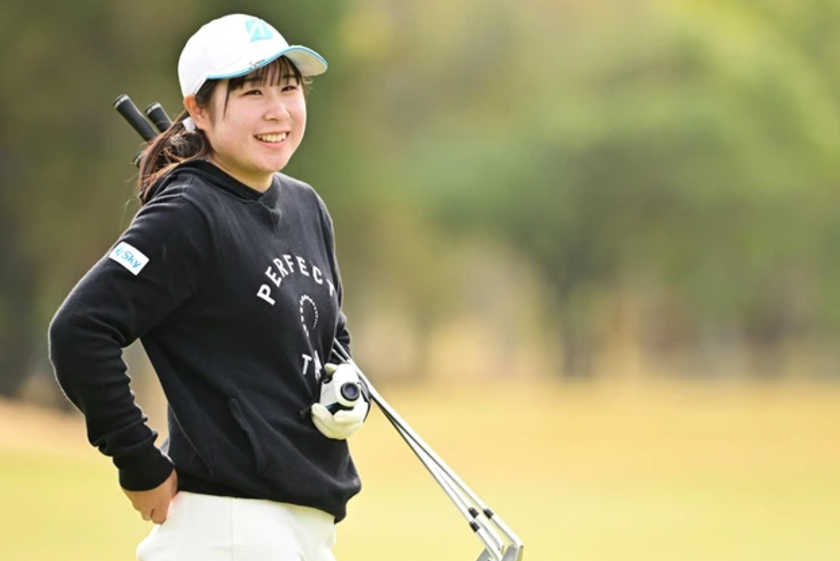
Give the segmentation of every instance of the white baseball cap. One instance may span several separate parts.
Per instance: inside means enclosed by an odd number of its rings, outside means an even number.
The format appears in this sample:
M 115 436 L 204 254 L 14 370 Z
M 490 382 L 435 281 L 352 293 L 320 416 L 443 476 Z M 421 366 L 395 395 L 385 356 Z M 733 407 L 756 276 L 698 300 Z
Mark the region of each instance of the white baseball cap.
M 312 49 L 297 45 L 289 45 L 276 29 L 260 18 L 243 14 L 232 14 L 214 20 L 204 25 L 188 40 L 181 53 L 178 64 L 178 75 L 183 96 L 197 93 L 207 80 L 233 78 L 247 74 L 283 56 L 289 59 L 303 76 L 312 76 L 324 73 L 328 67 L 326 60 Z

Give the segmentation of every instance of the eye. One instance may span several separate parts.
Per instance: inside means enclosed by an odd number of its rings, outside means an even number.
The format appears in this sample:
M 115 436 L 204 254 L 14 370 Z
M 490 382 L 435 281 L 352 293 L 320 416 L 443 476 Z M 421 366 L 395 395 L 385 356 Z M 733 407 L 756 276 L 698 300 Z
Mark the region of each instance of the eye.
M 262 93 L 260 89 L 250 89 L 243 92 L 243 96 L 260 95 Z
M 282 91 L 286 92 L 289 91 L 294 91 L 298 89 L 299 87 L 297 84 L 291 83 L 283 87 Z

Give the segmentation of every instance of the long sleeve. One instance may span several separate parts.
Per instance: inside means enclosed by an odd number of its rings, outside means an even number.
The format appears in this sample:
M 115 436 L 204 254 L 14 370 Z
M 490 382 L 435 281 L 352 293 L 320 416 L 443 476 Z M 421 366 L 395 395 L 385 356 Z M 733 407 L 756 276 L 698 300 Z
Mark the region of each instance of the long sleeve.
M 121 350 L 152 329 L 198 290 L 211 250 L 210 232 L 205 216 L 184 196 L 183 187 L 173 186 L 142 208 L 128 229 L 109 252 L 76 285 L 53 318 L 49 331 L 50 356 L 57 380 L 69 400 L 84 414 L 89 442 L 112 459 L 120 473 L 120 485 L 127 490 L 147 490 L 162 484 L 172 471 L 171 461 L 154 445 L 157 433 L 145 424 L 147 419 L 135 402 Z
M 333 222 L 329 213 L 323 200 L 319 197 L 319 202 L 321 214 L 321 221 L 323 234 L 328 248 L 331 262 L 331 266 L 334 272 L 334 282 L 337 291 L 339 307 L 339 311 L 335 337 L 348 352 L 352 354 L 350 348 L 351 340 L 351 336 L 347 326 L 347 318 L 343 311 L 343 289 L 336 251 L 336 246 Z

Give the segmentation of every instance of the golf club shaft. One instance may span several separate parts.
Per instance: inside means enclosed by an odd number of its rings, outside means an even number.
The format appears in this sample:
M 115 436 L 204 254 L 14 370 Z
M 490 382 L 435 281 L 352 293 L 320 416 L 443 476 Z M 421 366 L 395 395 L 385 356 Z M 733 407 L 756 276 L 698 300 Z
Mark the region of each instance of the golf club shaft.
M 444 471 L 425 455 L 425 453 L 398 424 L 385 413 L 383 413 L 388 419 L 425 467 L 470 524 L 470 526 L 485 546 L 485 548 L 496 561 L 501 561 L 504 543 L 494 529 L 487 525 L 485 519 L 481 517 L 479 512 L 463 497 Z
M 374 399 L 382 410 L 383 414 L 391 423 L 433 478 L 443 490 L 469 524 L 471 529 L 481 541 L 485 548 L 488 558 L 494 561 L 502 561 L 504 543 L 494 529 L 488 526 L 486 521 L 481 517 L 479 512 L 461 493 L 456 487 L 456 483 L 449 478 L 446 472 L 432 460 L 419 444 L 415 442 L 402 426 L 382 407 L 383 400 L 379 397 Z M 347 357 L 343 348 L 340 352 L 335 353 L 340 356 Z M 371 388 L 369 382 L 365 380 L 369 391 Z M 349 362 L 346 357 L 342 360 Z
M 375 389 L 341 343 L 336 340 L 333 346 L 339 350 L 337 354 L 349 363 L 353 365 L 360 377 L 367 386 L 372 399 L 380 408 L 394 425 L 400 429 L 400 433 L 407 436 L 445 473 L 447 477 L 471 499 L 481 510 L 484 515 L 502 532 L 515 547 L 521 548 L 522 542 L 518 537 L 466 484 L 428 445 L 399 415 L 382 397 Z
M 367 386 L 372 400 L 377 404 L 388 419 L 413 441 L 417 444 L 430 459 L 449 476 L 451 480 L 461 489 L 478 505 L 484 510 L 486 509 L 482 502 L 433 450 L 399 415 L 384 399 L 376 390 L 340 342 L 335 341 L 339 356 L 354 367 L 362 380 Z

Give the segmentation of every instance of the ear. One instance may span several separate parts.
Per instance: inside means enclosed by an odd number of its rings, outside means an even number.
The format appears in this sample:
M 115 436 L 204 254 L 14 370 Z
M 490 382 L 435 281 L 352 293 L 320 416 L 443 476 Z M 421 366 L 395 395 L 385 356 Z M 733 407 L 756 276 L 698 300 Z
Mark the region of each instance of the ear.
M 183 103 L 186 110 L 198 129 L 207 130 L 212 128 L 212 120 L 211 120 L 209 108 L 201 107 L 196 100 L 195 95 L 191 94 L 184 98 Z

